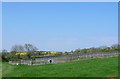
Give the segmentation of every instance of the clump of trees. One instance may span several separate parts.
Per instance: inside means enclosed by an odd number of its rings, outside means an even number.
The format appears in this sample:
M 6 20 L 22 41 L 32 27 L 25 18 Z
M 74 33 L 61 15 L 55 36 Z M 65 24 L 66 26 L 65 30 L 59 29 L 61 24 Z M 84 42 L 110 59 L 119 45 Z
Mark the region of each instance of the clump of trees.
M 24 44 L 24 46 L 20 45 L 14 45 L 11 50 L 11 52 L 15 53 L 18 52 L 29 52 L 30 53 L 38 50 L 37 47 L 36 47 L 31 44 Z
M 2 61 L 9 62 L 7 61 L 12 60 L 16 61 L 22 59 L 31 59 L 31 57 L 34 53 L 34 52 L 38 50 L 37 47 L 36 47 L 31 44 L 26 44 L 22 45 L 16 45 L 12 46 L 11 51 L 12 52 L 6 52 L 8 51 L 4 49 L 3 51 L 2 49 Z M 17 53 L 27 53 L 27 55 L 15 54 Z
M 4 61 L 8 62 L 10 58 L 9 59 L 9 54 L 6 49 L 3 49 L 2 52 L 1 56 L 3 63 Z

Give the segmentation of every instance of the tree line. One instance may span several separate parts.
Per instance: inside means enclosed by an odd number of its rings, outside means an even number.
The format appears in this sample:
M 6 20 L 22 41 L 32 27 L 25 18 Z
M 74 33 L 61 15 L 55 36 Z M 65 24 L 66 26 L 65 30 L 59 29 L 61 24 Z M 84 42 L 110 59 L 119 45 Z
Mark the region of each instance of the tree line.
M 120 49 L 120 45 L 118 44 L 112 44 L 114 45 L 107 47 L 109 46 L 106 46 L 94 47 L 81 49 L 79 48 L 72 52 L 77 53 L 92 53 L 105 52 L 118 52 Z
M 3 62 L 7 62 L 11 60 L 13 61 L 17 61 L 23 59 L 35 59 L 36 57 L 40 57 L 46 54 L 50 54 L 50 52 L 44 52 L 44 53 L 40 51 L 37 50 L 39 49 L 35 46 L 31 44 L 26 44 L 22 45 L 16 45 L 12 46 L 10 53 L 9 51 L 8 53 L 6 49 L 4 49 L 2 50 L 2 54 L 1 52 L 0 55 L 2 59 Z M 73 50 L 70 52 L 65 51 L 67 52 L 56 52 L 58 53 L 53 55 L 64 55 L 73 54 L 88 53 L 92 53 L 107 52 L 118 52 L 119 48 L 120 50 L 120 45 L 119 44 L 115 44 L 113 45 L 108 47 L 108 46 L 93 47 L 89 48 L 80 49 L 80 48 Z

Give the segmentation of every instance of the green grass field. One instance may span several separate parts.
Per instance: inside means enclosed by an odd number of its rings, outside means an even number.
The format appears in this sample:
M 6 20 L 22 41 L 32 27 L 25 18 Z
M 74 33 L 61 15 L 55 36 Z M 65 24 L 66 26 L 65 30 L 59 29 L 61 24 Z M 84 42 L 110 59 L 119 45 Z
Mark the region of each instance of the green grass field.
M 7 63 L 3 63 L 2 68 L 2 76 L 5 77 L 117 77 L 118 75 L 118 57 L 112 57 L 108 58 L 102 58 L 87 60 L 83 60 L 76 62 L 72 62 L 56 64 L 41 65 L 35 66 L 29 66 L 25 65 L 19 66 L 15 65 L 11 65 Z

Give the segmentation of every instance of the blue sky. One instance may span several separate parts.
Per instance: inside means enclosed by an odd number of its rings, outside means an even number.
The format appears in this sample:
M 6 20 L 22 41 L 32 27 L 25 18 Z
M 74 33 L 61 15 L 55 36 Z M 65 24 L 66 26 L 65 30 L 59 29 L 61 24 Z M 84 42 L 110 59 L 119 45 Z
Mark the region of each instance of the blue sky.
M 117 2 L 102 2 L 104 3 L 96 2 L 76 2 L 56 3 L 52 2 L 48 3 L 38 3 L 30 2 L 32 3 L 27 2 L 21 3 L 17 3 L 13 2 L 15 3 L 3 3 L 2 6 L 2 26 L 3 26 L 2 30 L 3 32 L 2 37 L 3 49 L 6 49 L 10 51 L 12 46 L 16 44 L 21 44 L 30 43 L 34 45 L 40 50 L 61 51 L 70 51 L 79 48 L 96 47 L 104 45 L 110 46 L 111 45 L 117 43 L 118 35 L 118 7 Z

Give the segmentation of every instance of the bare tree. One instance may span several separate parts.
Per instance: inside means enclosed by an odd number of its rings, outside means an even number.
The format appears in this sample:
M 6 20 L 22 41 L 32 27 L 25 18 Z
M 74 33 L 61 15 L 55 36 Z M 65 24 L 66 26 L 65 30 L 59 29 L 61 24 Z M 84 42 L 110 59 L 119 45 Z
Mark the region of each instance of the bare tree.
M 33 52 L 38 50 L 37 47 L 36 47 L 31 44 L 25 44 L 24 47 L 27 52 Z
M 13 51 L 11 52 L 24 52 L 25 51 L 24 46 L 20 45 L 14 45 L 11 50 Z
M 30 60 L 31 56 L 35 53 L 34 52 L 38 50 L 37 47 L 36 47 L 31 44 L 26 44 L 24 45 L 25 51 L 29 52 L 28 53 L 27 55 Z

